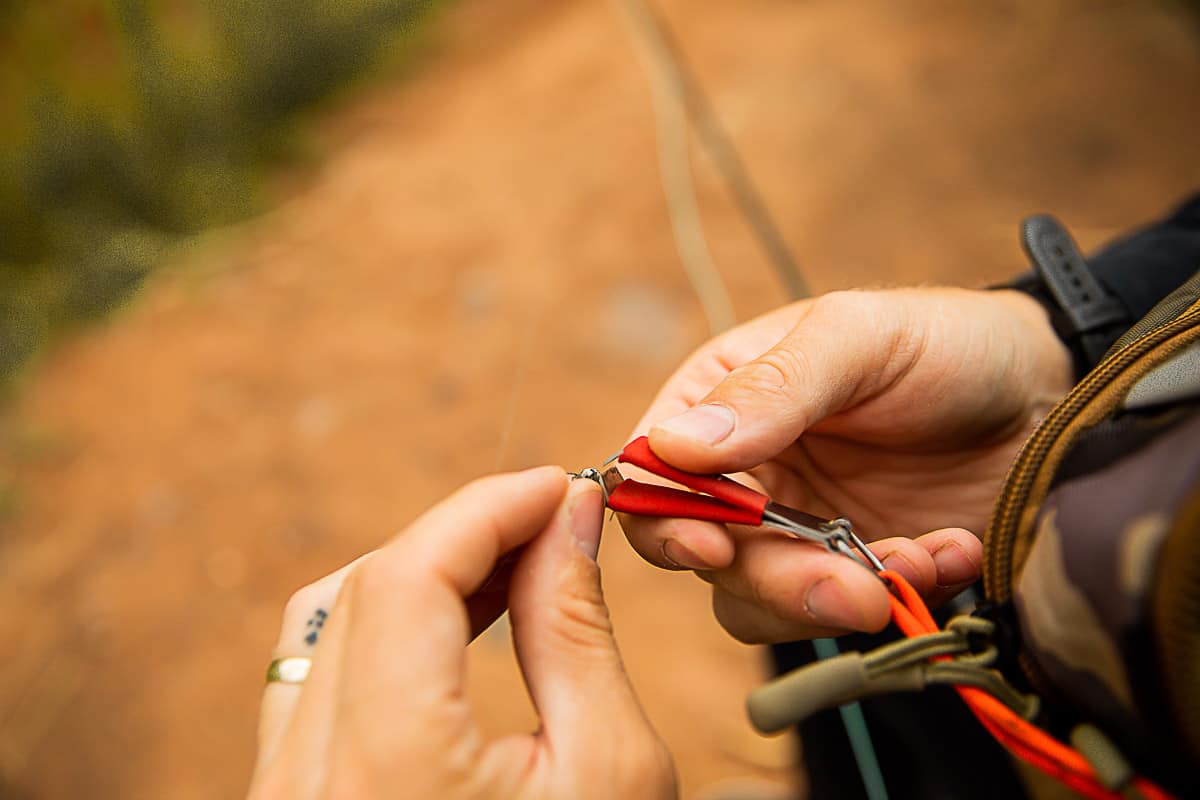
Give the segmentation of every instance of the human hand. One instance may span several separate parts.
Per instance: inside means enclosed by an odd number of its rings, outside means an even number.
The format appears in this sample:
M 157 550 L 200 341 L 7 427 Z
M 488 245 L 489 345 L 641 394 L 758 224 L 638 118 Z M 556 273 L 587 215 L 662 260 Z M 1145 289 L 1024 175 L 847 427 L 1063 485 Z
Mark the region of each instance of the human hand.
M 677 794 L 671 759 L 640 708 L 617 652 L 595 562 L 602 520 L 602 498 L 592 481 L 567 482 L 562 469 L 549 467 L 477 480 L 425 514 L 386 546 L 297 592 L 286 606 L 276 657 L 309 656 L 313 663 L 303 684 L 269 683 L 264 693 L 259 732 L 259 753 L 250 795 L 252 799 L 353 797 L 488 798 L 670 798 Z M 465 646 L 507 607 L 510 611 L 516 653 L 542 727 L 535 733 L 484 741 L 464 692 Z
M 823 516 L 846 516 L 888 566 L 903 574 L 934 606 L 979 578 L 981 542 L 964 528 L 982 532 L 1008 464 L 1035 424 L 1072 385 L 1070 358 L 1038 303 L 1020 292 L 925 288 L 901 290 L 840 292 L 786 306 L 716 337 L 696 351 L 666 383 L 638 426 L 660 458 L 684 470 L 705 473 L 749 472 L 743 479 L 766 490 L 775 500 Z M 848 559 L 766 528 L 738 528 L 687 520 L 620 517 L 633 548 L 649 561 L 668 569 L 691 568 L 713 585 L 713 608 L 719 620 L 735 637 L 748 642 L 782 641 L 825 635 L 844 629 L 876 630 L 888 623 L 888 600 L 882 583 Z

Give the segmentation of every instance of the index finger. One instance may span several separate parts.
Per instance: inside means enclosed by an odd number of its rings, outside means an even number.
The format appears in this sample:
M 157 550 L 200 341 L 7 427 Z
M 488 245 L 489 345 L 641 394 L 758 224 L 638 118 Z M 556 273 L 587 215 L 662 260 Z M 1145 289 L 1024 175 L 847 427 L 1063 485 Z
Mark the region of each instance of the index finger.
M 351 609 L 344 652 L 363 679 L 342 687 L 345 693 L 367 692 L 376 697 L 403 698 L 420 686 L 422 695 L 458 692 L 463 676 L 465 647 L 471 634 L 466 599 L 484 584 L 503 555 L 532 540 L 548 526 L 565 494 L 568 480 L 562 468 L 544 467 L 520 473 L 494 476 L 475 481 L 429 511 L 351 575 L 347 582 Z
M 568 481 L 566 473 L 561 467 L 545 466 L 521 472 L 490 476 L 472 482 L 421 516 L 372 560 L 370 568 L 389 575 L 395 571 L 415 568 L 419 573 L 437 575 L 462 599 L 477 591 L 492 573 L 501 557 L 529 541 L 546 527 L 565 495 Z

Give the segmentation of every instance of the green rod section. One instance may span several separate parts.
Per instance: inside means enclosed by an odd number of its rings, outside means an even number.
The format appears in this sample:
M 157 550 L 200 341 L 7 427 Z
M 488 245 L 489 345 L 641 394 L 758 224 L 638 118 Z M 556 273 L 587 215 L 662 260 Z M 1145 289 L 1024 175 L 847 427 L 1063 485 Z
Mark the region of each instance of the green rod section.
M 852 702 L 839 707 L 839 711 L 869 800 L 888 800 L 888 793 L 865 718 L 859 702 Z M 841 654 L 836 640 L 828 638 L 813 639 L 814 649 L 819 659 L 833 658 Z

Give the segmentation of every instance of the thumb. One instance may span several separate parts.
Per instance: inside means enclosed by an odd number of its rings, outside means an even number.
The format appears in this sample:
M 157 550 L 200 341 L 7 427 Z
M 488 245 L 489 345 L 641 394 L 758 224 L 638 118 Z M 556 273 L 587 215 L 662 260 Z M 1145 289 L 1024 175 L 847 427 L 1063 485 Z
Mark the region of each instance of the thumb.
M 828 416 L 858 404 L 887 387 L 904 369 L 891 356 L 903 350 L 904 329 L 897 306 L 882 293 L 841 292 L 825 295 L 809 304 L 804 315 L 779 342 L 760 356 L 735 368 L 695 406 L 652 427 L 649 434 L 652 449 L 663 459 L 684 470 L 707 473 L 742 471 L 758 465 L 782 452 L 806 430 Z
M 532 699 L 555 752 L 584 752 L 625 732 L 651 732 L 622 664 L 601 589 L 599 568 L 595 561 L 603 518 L 603 499 L 598 486 L 590 480 L 573 480 L 568 495 L 547 530 L 528 546 L 514 572 L 510 592 L 510 614 L 517 657 Z

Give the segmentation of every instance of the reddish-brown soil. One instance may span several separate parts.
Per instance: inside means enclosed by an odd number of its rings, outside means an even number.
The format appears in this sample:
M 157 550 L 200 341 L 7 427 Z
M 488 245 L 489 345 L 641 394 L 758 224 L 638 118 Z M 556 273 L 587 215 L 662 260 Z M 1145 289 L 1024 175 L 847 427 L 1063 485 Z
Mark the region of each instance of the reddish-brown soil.
M 436 499 L 481 473 L 550 461 L 580 468 L 617 447 L 671 369 L 707 332 L 674 250 L 659 184 L 648 90 L 620 18 L 609 3 L 461 2 L 443 18 L 430 55 L 415 75 L 359 93 L 320 122 L 327 158 L 293 198 L 269 215 L 183 250 L 122 314 L 56 349 L 31 376 L 5 419 L 5 460 L 17 497 L 1 531 L 0 794 L 36 798 L 202 798 L 239 796 L 248 781 L 262 671 L 289 591 L 375 546 Z M 1200 35 L 1190 21 L 1145 2 L 667 2 L 679 36 L 817 290 L 918 280 L 983 285 L 1021 269 L 1015 225 L 1027 212 L 1053 210 L 1089 245 L 1152 216 L 1200 181 Z M 733 778 L 791 781 L 789 741 L 758 739 L 741 716 L 742 695 L 761 678 L 761 653 L 728 640 L 712 622 L 703 583 L 643 565 L 611 526 L 602 555 L 608 594 L 631 674 L 655 722 L 677 755 L 685 796 L 696 797 Z M 713 250 L 743 319 L 782 302 L 782 290 L 703 158 L 697 158 L 698 187 Z M 471 681 L 488 731 L 526 728 L 533 722 L 502 629 L 472 646 Z

